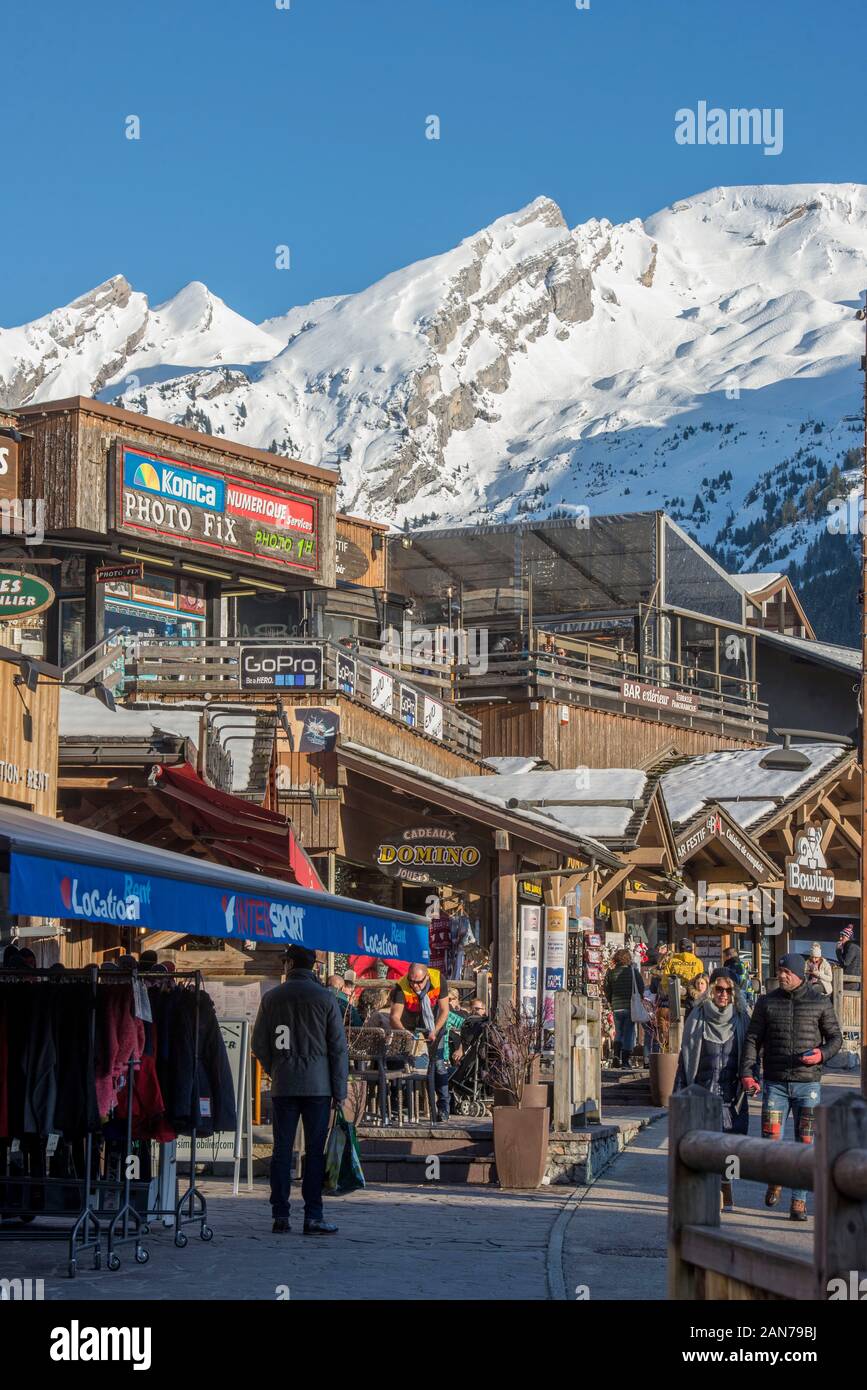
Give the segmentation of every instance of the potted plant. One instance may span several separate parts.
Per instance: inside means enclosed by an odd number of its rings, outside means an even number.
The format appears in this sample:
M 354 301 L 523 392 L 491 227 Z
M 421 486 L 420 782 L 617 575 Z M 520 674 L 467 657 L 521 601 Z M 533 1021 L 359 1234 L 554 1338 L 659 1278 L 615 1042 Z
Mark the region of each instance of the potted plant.
M 505 1016 L 490 1025 L 488 1030 L 486 1079 L 494 1090 L 493 1125 L 495 1159 L 499 1184 L 504 1188 L 538 1188 L 544 1175 L 547 1156 L 550 1113 L 547 1103 L 549 1088 L 530 1079 L 541 1052 L 540 1030 L 536 1021 L 512 1004 Z

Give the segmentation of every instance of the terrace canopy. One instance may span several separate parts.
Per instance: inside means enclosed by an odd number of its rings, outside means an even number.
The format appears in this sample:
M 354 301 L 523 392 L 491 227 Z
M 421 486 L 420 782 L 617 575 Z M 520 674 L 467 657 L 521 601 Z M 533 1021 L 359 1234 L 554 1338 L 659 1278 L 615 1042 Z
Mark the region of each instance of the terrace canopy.
M 650 601 L 740 623 L 744 613 L 744 591 L 669 518 L 658 511 L 604 516 L 580 515 L 570 519 L 409 532 L 390 537 L 390 570 L 393 586 L 425 605 L 444 602 L 451 587 L 453 601 L 462 598 L 465 623 L 477 617 L 517 615 L 528 610 L 532 585 L 532 612 L 538 617 L 585 612 L 634 611 Z

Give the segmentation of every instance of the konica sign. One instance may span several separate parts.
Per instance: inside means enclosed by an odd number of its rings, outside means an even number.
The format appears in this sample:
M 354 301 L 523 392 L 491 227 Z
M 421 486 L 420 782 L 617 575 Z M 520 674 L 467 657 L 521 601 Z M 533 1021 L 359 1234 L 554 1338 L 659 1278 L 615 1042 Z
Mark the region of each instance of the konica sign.
M 225 502 L 225 484 L 222 479 L 168 462 L 157 457 L 128 451 L 124 458 L 124 483 L 126 487 L 146 492 L 189 505 L 219 511 L 223 510 Z
M 313 949 L 421 962 L 429 961 L 428 929 L 425 922 L 395 921 L 365 911 L 364 903 L 345 907 L 326 895 L 298 898 L 220 889 L 216 886 L 171 878 L 24 854 L 13 850 L 10 859 L 10 912 L 27 915 L 133 927 L 231 939 L 303 945 Z

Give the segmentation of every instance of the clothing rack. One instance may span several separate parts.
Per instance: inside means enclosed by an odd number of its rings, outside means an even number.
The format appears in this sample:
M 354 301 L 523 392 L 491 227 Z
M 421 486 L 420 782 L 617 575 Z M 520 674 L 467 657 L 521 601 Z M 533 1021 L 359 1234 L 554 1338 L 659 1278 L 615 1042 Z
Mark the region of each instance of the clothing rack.
M 106 1240 L 108 1269 L 120 1268 L 119 1246 L 131 1243 L 138 1263 L 148 1263 L 149 1253 L 142 1243 L 152 1218 L 172 1218 L 175 1245 L 182 1249 L 189 1241 L 181 1226 L 199 1223 L 201 1240 L 213 1239 L 213 1231 L 207 1224 L 207 1202 L 196 1183 L 197 1141 L 196 1104 L 191 1113 L 189 1182 L 172 1207 L 149 1207 L 145 1196 L 143 1211 L 132 1199 L 145 1185 L 134 1175 L 133 1132 L 135 1074 L 143 1059 L 131 1054 L 126 1064 L 127 1110 L 119 1157 L 120 1169 L 118 1179 L 99 1174 L 94 1165 L 94 1131 L 89 1128 L 84 1138 L 84 1171 L 82 1177 L 56 1178 L 34 1175 L 0 1175 L 0 1240 L 68 1240 L 68 1274 L 75 1278 L 79 1257 L 92 1250 L 94 1270 L 101 1266 L 103 1236 Z M 78 970 L 27 969 L 0 967 L 0 988 L 89 986 L 94 1004 L 90 1013 L 90 1048 L 95 1056 L 98 990 L 102 986 L 154 983 L 169 989 L 192 982 L 195 996 L 193 1038 L 193 1088 L 197 1089 L 200 1054 L 200 999 L 203 980 L 199 971 L 167 973 L 91 966 Z M 46 1136 L 34 1134 L 24 1146 L 32 1161 L 39 1152 L 39 1165 L 44 1167 Z M 75 1215 L 71 1225 L 58 1224 L 30 1226 L 37 1216 L 68 1214 Z M 0 1139 L 3 1169 L 6 1165 L 5 1147 L 10 1144 L 10 1153 L 20 1146 L 18 1141 Z M 68 1207 L 78 1196 L 79 1205 L 73 1214 Z

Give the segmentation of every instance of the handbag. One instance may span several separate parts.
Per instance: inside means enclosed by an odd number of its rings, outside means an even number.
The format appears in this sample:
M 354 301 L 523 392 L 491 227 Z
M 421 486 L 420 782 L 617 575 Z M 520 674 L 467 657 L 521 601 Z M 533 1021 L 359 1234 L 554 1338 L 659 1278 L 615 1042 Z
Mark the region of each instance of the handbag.
M 650 1014 L 642 998 L 638 988 L 634 967 L 633 966 L 632 983 L 632 991 L 630 1013 L 632 1021 L 639 1024 L 647 1024 L 650 1020 Z
M 327 1142 L 325 1154 L 325 1178 L 322 1191 L 336 1195 L 349 1193 L 366 1186 L 360 1159 L 359 1149 L 355 1126 L 346 1119 L 342 1107 L 337 1107 L 334 1120 Z

